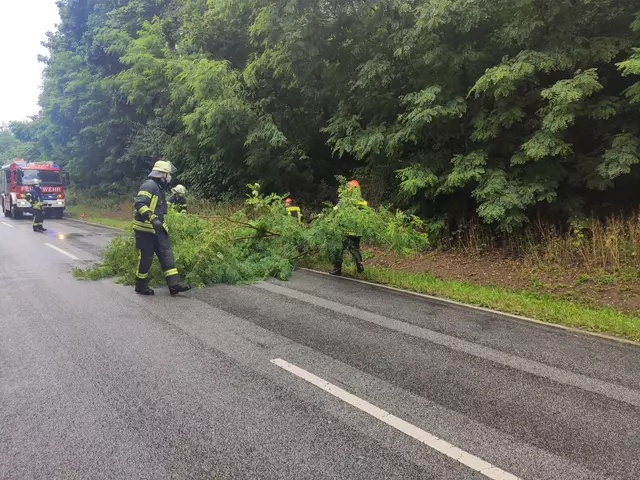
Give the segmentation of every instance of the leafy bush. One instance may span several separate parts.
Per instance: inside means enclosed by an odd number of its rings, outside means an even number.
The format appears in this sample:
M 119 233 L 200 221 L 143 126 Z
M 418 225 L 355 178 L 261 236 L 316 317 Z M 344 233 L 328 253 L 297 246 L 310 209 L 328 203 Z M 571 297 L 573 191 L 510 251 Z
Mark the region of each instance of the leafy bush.
M 421 232 L 422 223 L 417 218 L 382 207 L 378 210 L 358 208 L 359 193 L 357 189 L 349 190 L 341 177 L 340 200 L 337 206 L 328 205 L 308 226 L 287 215 L 283 206 L 285 196 L 274 194 L 262 195 L 257 184 L 249 185 L 251 192 L 245 202 L 245 206 L 229 216 L 171 215 L 166 217 L 177 268 L 186 275 L 186 281 L 198 286 L 216 283 L 236 283 L 256 281 L 271 276 L 286 280 L 292 275 L 295 260 L 306 255 L 316 255 L 325 260 L 332 259 L 342 247 L 343 238 L 349 234 L 360 235 L 365 243 L 405 253 L 424 249 L 428 245 L 426 233 Z M 91 280 L 116 276 L 116 281 L 127 284 L 134 284 L 138 259 L 133 232 L 114 238 L 105 251 L 101 265 L 87 269 L 78 269 L 73 272 L 77 278 Z M 150 273 L 151 284 L 159 284 L 165 281 L 159 266 L 155 260 Z

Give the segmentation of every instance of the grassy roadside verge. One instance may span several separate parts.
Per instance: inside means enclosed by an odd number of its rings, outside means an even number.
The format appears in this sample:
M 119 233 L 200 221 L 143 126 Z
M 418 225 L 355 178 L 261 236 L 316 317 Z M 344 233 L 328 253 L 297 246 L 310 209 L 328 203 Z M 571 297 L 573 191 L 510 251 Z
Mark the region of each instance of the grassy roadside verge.
M 605 333 L 631 340 L 640 341 L 640 318 L 608 307 L 591 307 L 557 298 L 551 295 L 534 292 L 513 290 L 487 285 L 481 285 L 464 282 L 441 279 L 429 273 L 414 273 L 394 270 L 378 267 L 369 267 L 364 275 L 347 274 L 352 277 L 415 292 L 437 296 L 475 306 L 488 308 L 499 311 L 528 317 L 544 322 L 558 324 L 594 332 Z
M 537 320 L 591 331 L 604 333 L 635 341 L 640 341 L 640 317 L 636 316 L 608 307 L 587 306 L 548 294 L 523 290 L 514 290 L 501 287 L 461 281 L 443 279 L 426 272 L 417 273 L 382 267 L 368 267 L 364 275 L 357 275 L 347 268 L 344 274 L 372 282 L 407 290 L 436 296 L 468 304 L 532 318 Z M 74 218 L 79 218 L 83 212 L 87 221 L 123 229 L 130 229 L 131 219 L 123 212 L 82 205 L 76 205 L 69 208 Z M 329 271 L 329 265 L 321 265 L 312 262 L 309 266 L 320 270 Z
M 121 216 L 105 216 L 104 210 L 99 208 L 80 205 L 67 206 L 66 209 L 72 219 L 83 220 L 92 223 L 94 223 L 126 230 L 131 227 L 131 219 L 122 218 Z M 84 214 L 84 219 L 80 216 Z
M 514 290 L 496 286 L 444 279 L 427 272 L 418 273 L 388 268 L 367 266 L 365 274 L 357 274 L 354 267 L 348 266 L 342 270 L 344 276 L 414 292 L 438 297 L 463 303 L 468 305 L 492 309 L 502 312 L 531 318 L 542 322 L 570 327 L 587 331 L 602 333 L 629 340 L 640 342 L 640 317 L 608 307 L 587 306 L 548 294 L 523 290 Z M 304 266 L 326 272 L 331 270 L 331 265 L 310 262 Z

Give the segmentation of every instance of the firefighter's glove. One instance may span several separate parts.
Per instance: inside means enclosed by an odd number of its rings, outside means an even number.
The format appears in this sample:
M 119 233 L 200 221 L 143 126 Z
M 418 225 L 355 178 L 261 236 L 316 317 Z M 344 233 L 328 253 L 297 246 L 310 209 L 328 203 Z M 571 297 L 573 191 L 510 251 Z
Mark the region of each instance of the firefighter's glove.
M 157 234 L 163 231 L 164 229 L 164 227 L 162 221 L 158 218 L 156 217 L 151 220 L 151 223 L 154 229 Z

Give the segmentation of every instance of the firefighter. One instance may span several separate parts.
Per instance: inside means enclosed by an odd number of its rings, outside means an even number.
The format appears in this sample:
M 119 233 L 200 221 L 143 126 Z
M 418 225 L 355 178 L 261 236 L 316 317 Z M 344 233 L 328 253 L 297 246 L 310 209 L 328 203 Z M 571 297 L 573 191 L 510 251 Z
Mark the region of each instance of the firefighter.
M 336 254 L 334 262 L 334 270 L 329 273 L 338 276 L 342 274 L 342 268 L 344 252 L 346 249 L 350 252 L 355 262 L 358 273 L 364 273 L 364 267 L 360 247 L 361 237 L 353 233 L 348 233 L 342 243 L 342 247 Z M 368 207 L 368 203 L 361 197 L 360 186 L 359 182 L 353 178 L 348 185 L 348 191 L 352 192 L 356 204 L 359 209 L 363 209 Z M 333 208 L 339 208 L 339 203 L 338 205 Z
M 35 179 L 31 191 L 25 194 L 25 198 L 31 205 L 31 211 L 33 218 L 33 232 L 45 232 L 48 230 L 42 226 L 44 217 L 43 211 L 44 199 L 40 186 L 41 179 Z
M 300 207 L 294 205 L 294 200 L 290 197 L 284 200 L 287 215 L 296 218 L 299 223 L 302 223 L 303 220 Z
M 169 208 L 176 213 L 187 214 L 187 205 L 185 197 L 187 190 L 183 185 L 178 185 L 171 190 L 172 194 L 168 200 Z
M 292 217 L 296 219 L 299 224 L 302 224 L 303 218 L 300 207 L 294 205 L 294 201 L 291 197 L 287 197 L 284 202 L 285 208 L 287 215 Z M 301 244 L 297 248 L 298 253 L 302 255 L 304 252 L 304 248 Z
M 180 284 L 180 275 L 174 264 L 174 258 L 164 218 L 167 213 L 167 203 L 165 197 L 165 191 L 175 169 L 169 161 L 157 161 L 147 179 L 141 186 L 135 199 L 133 228 L 135 233 L 136 247 L 139 251 L 139 260 L 137 272 L 135 289 L 136 293 L 143 295 L 153 295 L 154 291 L 148 286 L 148 276 L 155 252 L 161 265 L 171 296 L 190 290 L 192 286 Z

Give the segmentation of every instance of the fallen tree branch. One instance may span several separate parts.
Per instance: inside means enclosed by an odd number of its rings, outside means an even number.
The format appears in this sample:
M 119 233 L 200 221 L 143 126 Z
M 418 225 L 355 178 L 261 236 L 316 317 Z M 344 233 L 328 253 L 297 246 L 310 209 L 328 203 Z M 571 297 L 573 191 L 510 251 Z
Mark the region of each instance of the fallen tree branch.
M 232 219 L 228 217 L 224 216 L 216 215 L 212 216 L 200 215 L 194 215 L 194 216 L 207 219 L 220 219 L 236 224 L 244 226 L 249 227 L 257 231 L 263 231 L 271 236 L 280 236 L 280 234 L 275 232 L 267 231 L 269 230 L 264 230 L 250 223 Z
M 296 256 L 291 259 L 293 261 L 305 256 L 309 256 L 314 255 L 318 253 L 319 249 L 317 247 L 313 249 L 312 250 L 306 251 Z
M 267 232 L 269 234 L 263 235 L 249 236 L 236 238 L 231 240 L 232 242 L 244 240 L 255 239 L 261 239 L 274 237 L 278 237 L 281 235 L 279 234 Z

